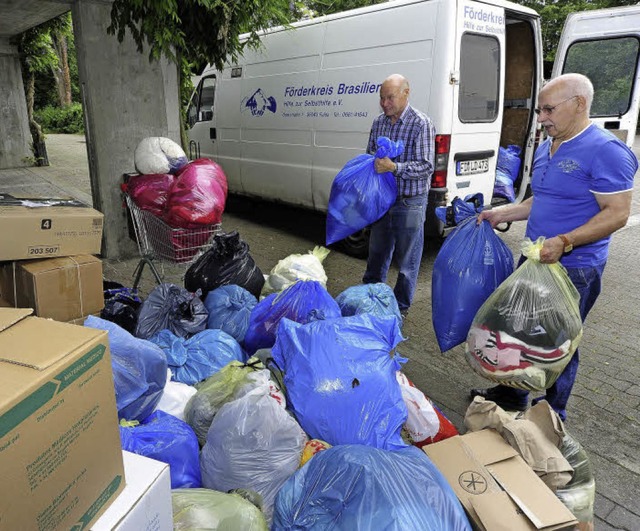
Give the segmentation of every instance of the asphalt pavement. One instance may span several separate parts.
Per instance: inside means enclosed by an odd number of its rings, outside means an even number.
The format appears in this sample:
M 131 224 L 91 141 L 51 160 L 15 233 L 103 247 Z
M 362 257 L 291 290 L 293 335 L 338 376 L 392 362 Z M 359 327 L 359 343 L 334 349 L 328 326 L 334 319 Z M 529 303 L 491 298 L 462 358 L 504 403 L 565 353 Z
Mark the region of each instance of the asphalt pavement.
M 640 241 L 640 179 L 637 178 L 631 217 L 627 225 L 613 236 L 609 261 L 603 279 L 603 291 L 587 320 L 580 349 L 581 361 L 579 373 L 569 405 L 569 417 L 565 427 L 588 452 L 596 479 L 595 530 L 640 531 L 640 357 L 637 346 L 640 342 L 640 276 L 637 271 Z M 424 255 L 416 300 L 403 331 L 408 340 L 398 350 L 409 359 L 405 371 L 412 380 L 433 399 L 460 430 L 464 430 L 462 419 L 468 405 L 467 391 L 470 387 L 487 386 L 486 382 L 469 370 L 460 346 L 442 355 L 438 350 L 430 323 L 430 273 L 438 248 L 428 248 Z M 0 170 L 0 191 L 12 193 L 17 196 L 72 196 L 91 204 L 91 194 L 84 136 L 78 135 L 48 135 L 47 143 L 51 167 Z M 225 214 L 225 229 L 238 229 L 249 243 L 255 260 L 265 270 L 271 267 L 275 255 L 285 256 L 321 242 L 321 232 L 313 226 L 318 217 L 298 211 L 293 222 L 279 224 L 272 219 L 284 208 L 269 210 L 269 205 L 256 208 L 254 204 Z M 363 268 L 363 263 L 336 252 L 325 266 L 330 278 L 335 278 L 334 294 L 354 283 Z M 139 260 L 138 256 L 123 260 L 104 260 L 105 278 L 131 285 L 134 271 Z M 524 232 L 524 223 L 517 223 L 502 237 L 516 253 Z M 165 279 L 179 283 L 184 272 L 184 267 L 163 263 Z M 142 292 L 147 293 L 155 285 L 152 275 L 143 274 Z M 640 155 L 640 136 L 635 145 L 636 155 Z

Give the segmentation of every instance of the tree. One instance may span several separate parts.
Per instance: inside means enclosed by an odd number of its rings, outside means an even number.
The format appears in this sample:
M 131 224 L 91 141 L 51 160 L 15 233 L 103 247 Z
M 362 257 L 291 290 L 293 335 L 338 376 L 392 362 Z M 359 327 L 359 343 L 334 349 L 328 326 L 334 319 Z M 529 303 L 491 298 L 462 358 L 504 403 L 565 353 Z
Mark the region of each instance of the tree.
M 26 31 L 18 36 L 18 50 L 20 59 L 26 98 L 29 127 L 32 138 L 32 149 L 37 167 L 49 165 L 44 136 L 40 126 L 35 120 L 33 115 L 34 107 L 35 79 L 36 74 L 50 70 L 57 61 L 57 56 L 53 51 L 50 30 L 51 24 L 47 22 Z
M 69 60 L 69 47 L 68 42 L 73 39 L 73 34 L 70 11 L 57 18 L 50 28 L 51 40 L 53 47 L 58 59 L 56 63 L 51 65 L 53 74 L 56 84 L 59 104 L 64 107 L 70 105 L 72 101 L 72 87 Z
M 517 0 L 519 4 L 536 10 L 541 16 L 543 47 L 544 53 L 543 57 L 546 62 L 553 63 L 556 51 L 567 15 L 573 12 L 621 6 L 631 5 L 635 4 L 638 0 Z
M 312 0 L 304 2 L 305 5 L 314 12 L 319 15 L 326 15 L 362 7 L 383 3 L 388 0 Z

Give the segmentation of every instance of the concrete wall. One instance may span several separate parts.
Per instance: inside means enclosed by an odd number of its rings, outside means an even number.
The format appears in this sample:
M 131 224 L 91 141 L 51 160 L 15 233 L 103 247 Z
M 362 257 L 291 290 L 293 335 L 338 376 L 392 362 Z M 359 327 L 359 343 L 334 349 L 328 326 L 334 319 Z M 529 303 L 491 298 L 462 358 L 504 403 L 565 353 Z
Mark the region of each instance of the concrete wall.
M 33 154 L 30 148 L 31 137 L 28 125 L 26 101 L 17 47 L 9 45 L 8 39 L 0 38 L 0 140 L 0 169 L 4 169 L 29 166 L 33 166 Z
M 120 44 L 115 36 L 107 35 L 106 30 L 110 23 L 110 2 L 102 0 L 77 0 L 72 7 L 78 64 L 86 126 L 86 136 L 94 206 L 105 214 L 105 228 L 102 254 L 108 258 L 126 257 L 137 253 L 137 249 L 128 236 L 125 212 L 122 207 L 120 188 L 123 173 L 134 172 L 134 151 L 139 141 L 148 136 L 165 136 L 179 143 L 179 100 L 177 67 L 165 60 L 149 63 L 148 52 L 140 54 L 128 34 Z

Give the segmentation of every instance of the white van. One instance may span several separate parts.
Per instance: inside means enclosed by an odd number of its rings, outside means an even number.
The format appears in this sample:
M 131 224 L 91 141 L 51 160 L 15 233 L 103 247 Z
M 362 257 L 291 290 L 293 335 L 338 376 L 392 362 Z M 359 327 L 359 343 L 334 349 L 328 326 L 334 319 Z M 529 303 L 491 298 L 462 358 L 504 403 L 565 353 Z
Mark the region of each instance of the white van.
M 542 83 L 542 53 L 539 15 L 533 10 L 502 0 L 400 0 L 295 23 L 293 29 L 277 28 L 264 33 L 260 50 L 249 50 L 237 62 L 226 66 L 222 72 L 207 66 L 188 108 L 191 157 L 202 156 L 214 159 L 224 168 L 231 192 L 326 211 L 332 180 L 347 161 L 365 151 L 372 121 L 380 112 L 378 92 L 382 81 L 392 73 L 401 73 L 411 84 L 410 103 L 430 116 L 436 128 L 436 167 L 430 191 L 427 224 L 428 234 L 442 234 L 445 227 L 434 218 L 434 207 L 449 204 L 453 198 L 482 192 L 486 205 L 492 202 L 498 148 L 517 144 L 522 150 L 522 164 L 516 184 L 516 202 L 525 198 L 535 142 L 535 97 Z M 352 254 L 366 254 L 366 239 L 358 234 L 341 243 Z
M 631 148 L 635 139 L 640 100 L 640 5 L 572 13 L 567 16 L 557 50 L 552 77 L 567 73 L 577 72 L 588 76 L 594 85 L 594 98 L 591 110 L 591 120 L 614 133 Z

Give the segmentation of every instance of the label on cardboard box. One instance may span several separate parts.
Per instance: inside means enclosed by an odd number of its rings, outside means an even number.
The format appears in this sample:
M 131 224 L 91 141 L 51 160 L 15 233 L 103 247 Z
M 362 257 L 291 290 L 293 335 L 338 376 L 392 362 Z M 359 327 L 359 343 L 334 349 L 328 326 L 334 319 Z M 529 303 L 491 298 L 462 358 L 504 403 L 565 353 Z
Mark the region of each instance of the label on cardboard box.
M 77 530 L 86 529 L 107 507 L 124 487 L 124 475 L 108 341 L 104 332 L 24 315 L 25 310 L 0 309 L 0 322 L 4 327 L 0 333 L 0 467 L 3 477 L 0 487 L 0 529 L 72 529 Z
M 39 200 L 17 199 L 10 196 L 0 194 L 0 260 L 13 260 L 67 256 L 79 254 L 100 254 L 103 224 L 103 214 L 92 208 L 80 204 L 76 201 L 52 200 L 43 199 Z M 36 207 L 38 201 L 42 206 Z

